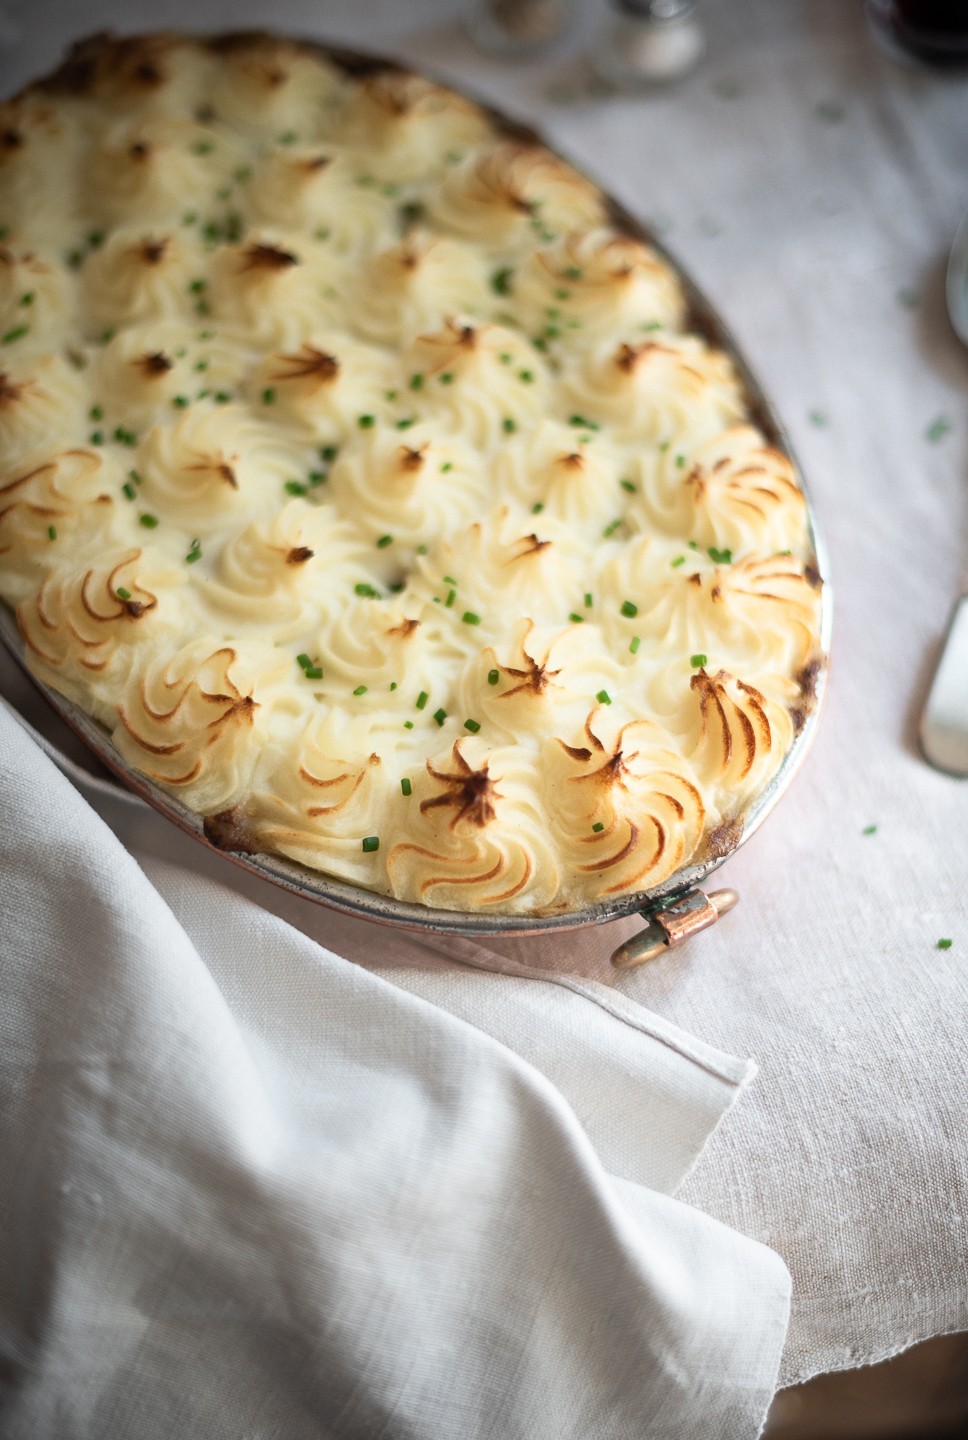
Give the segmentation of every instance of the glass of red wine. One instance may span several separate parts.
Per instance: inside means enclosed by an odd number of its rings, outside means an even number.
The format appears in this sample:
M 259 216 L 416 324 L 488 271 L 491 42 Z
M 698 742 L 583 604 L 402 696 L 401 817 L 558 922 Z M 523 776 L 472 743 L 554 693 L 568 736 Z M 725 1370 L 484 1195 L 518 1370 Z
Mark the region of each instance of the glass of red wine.
M 949 69 L 968 68 L 968 0 L 867 0 L 866 8 L 873 29 L 890 51 L 926 64 Z

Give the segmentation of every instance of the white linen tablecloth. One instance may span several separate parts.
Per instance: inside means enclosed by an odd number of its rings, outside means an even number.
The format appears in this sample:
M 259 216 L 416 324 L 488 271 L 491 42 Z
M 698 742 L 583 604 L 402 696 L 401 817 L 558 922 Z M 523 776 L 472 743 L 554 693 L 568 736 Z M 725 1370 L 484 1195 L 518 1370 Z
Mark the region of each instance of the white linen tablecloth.
M 210 0 L 208 4 L 41 0 L 5 7 L 4 86 L 9 89 L 52 64 L 69 37 L 112 23 L 126 30 L 169 23 L 204 29 L 260 21 L 388 52 L 436 69 L 531 121 L 649 222 L 713 297 L 776 402 L 800 456 L 831 554 L 837 612 L 832 684 L 815 751 L 776 814 L 722 872 L 744 895 L 738 911 L 685 950 L 636 975 L 613 977 L 606 957 L 630 924 L 544 941 L 446 945 L 455 963 L 409 941 L 385 963 L 382 976 L 490 1034 L 547 1077 L 577 1116 L 606 1172 L 669 1194 L 745 1074 L 721 1055 L 696 1110 L 691 1094 L 709 1044 L 733 1055 L 755 1055 L 760 1072 L 677 1191 L 679 1199 L 778 1251 L 793 1273 L 793 1305 L 780 1382 L 879 1359 L 932 1334 L 968 1328 L 968 1086 L 964 1064 L 968 937 L 968 786 L 931 771 L 916 754 L 916 713 L 968 551 L 968 361 L 943 311 L 943 260 L 968 196 L 968 80 L 901 68 L 873 47 L 859 3 L 751 0 L 703 8 L 710 40 L 705 64 L 683 84 L 640 100 L 599 95 L 574 55 L 517 68 L 481 58 L 456 28 L 457 0 L 382 3 Z M 329 950 L 370 965 L 389 945 L 383 933 L 327 915 L 248 881 L 120 804 L 101 807 L 170 909 L 187 886 L 182 929 L 223 985 L 223 962 L 209 957 L 206 917 L 244 905 L 253 937 L 271 922 L 262 906 Z M 655 1083 L 653 1114 L 670 1116 L 653 1150 L 637 1118 Z M 585 38 L 604 15 L 600 4 L 582 7 Z M 512 974 L 515 965 L 556 975 L 551 983 Z M 661 1156 L 681 1132 L 684 1152 L 671 1162 Z

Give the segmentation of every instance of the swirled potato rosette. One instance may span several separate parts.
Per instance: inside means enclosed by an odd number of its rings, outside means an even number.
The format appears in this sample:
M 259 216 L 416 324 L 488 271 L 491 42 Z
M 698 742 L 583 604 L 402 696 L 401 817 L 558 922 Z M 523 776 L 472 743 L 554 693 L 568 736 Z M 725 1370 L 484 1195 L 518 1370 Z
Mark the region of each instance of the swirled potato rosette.
M 547 244 L 568 233 L 600 224 L 604 217 L 604 204 L 599 190 L 564 162 L 541 147 L 507 140 L 480 152 L 472 152 L 447 175 L 429 203 L 431 216 L 439 225 L 496 252 L 518 253 L 531 247 L 536 240 Z
M 117 540 L 119 532 L 115 487 L 120 485 L 120 472 L 93 451 L 81 449 L 62 452 L 41 463 L 13 471 L 13 477 L 0 484 L 0 585 L 7 600 L 16 603 L 30 595 L 45 577 L 63 565 L 63 549 L 54 548 L 62 541 L 70 547 L 72 559 L 82 558 Z
M 190 641 L 172 654 L 161 654 L 127 680 L 116 703 L 113 737 L 119 752 L 132 766 L 159 785 L 186 797 L 189 803 L 203 813 L 216 813 L 237 804 L 248 792 L 258 760 L 270 738 L 276 744 L 304 713 L 305 696 L 287 683 L 290 671 L 282 656 L 266 647 L 218 644 L 204 637 Z
M 385 345 L 409 344 L 425 334 L 441 330 L 454 315 L 481 316 L 490 310 L 487 266 L 474 246 L 424 231 L 413 231 L 396 244 L 375 254 L 361 269 L 354 290 L 356 324 L 369 339 Z M 467 342 L 457 350 L 456 360 L 463 361 Z
M 396 843 L 387 856 L 387 870 L 394 893 L 402 898 L 452 909 L 506 908 L 526 894 L 539 906 L 551 905 L 558 891 L 557 862 L 541 800 L 535 792 L 528 758 L 516 747 L 492 748 L 469 737 L 455 741 L 449 752 L 433 756 L 412 783 L 413 817 L 407 830 L 414 838 Z
M 411 182 L 439 172 L 441 166 L 457 160 L 463 151 L 488 140 L 491 128 L 479 106 L 421 76 L 390 70 L 365 77 L 349 96 L 341 118 L 347 140 L 359 153 L 365 174 L 382 178 L 387 183 Z
M 398 211 L 393 199 L 380 188 L 364 183 L 367 177 L 356 157 L 350 152 L 323 142 L 273 148 L 245 177 L 244 202 L 256 220 L 267 225 L 279 225 L 309 232 L 316 241 L 342 256 L 364 258 L 398 237 Z
M 524 916 L 556 915 L 674 885 L 681 869 L 725 853 L 788 756 L 821 684 L 821 589 L 804 497 L 793 462 L 760 428 L 733 358 L 692 324 L 696 303 L 658 249 L 630 233 L 600 189 L 561 158 L 440 84 L 392 66 L 346 63 L 289 40 L 248 34 L 207 41 L 166 35 L 85 41 L 55 75 L 0 108 L 0 596 L 15 611 L 28 666 L 106 727 L 124 765 L 199 816 L 212 845 L 280 855 L 345 882 L 423 906 Z
M 95 558 L 73 570 L 47 577 L 36 594 L 17 608 L 17 622 L 37 673 L 107 723 L 112 715 L 112 698 L 132 670 L 146 663 L 152 652 L 183 634 L 187 619 L 181 607 L 186 587 L 185 575 L 156 552 L 135 549 Z
M 670 267 L 647 244 L 604 227 L 569 234 L 563 243 L 533 251 L 521 265 L 502 272 L 500 284 L 512 298 L 509 307 L 535 336 L 551 330 L 550 340 L 565 330 L 572 345 L 592 343 L 606 334 L 639 335 L 666 329 L 674 333 L 682 324 L 684 307 L 681 287 Z
M 616 722 L 604 707 L 597 707 L 587 719 L 578 743 L 570 744 L 558 736 L 549 746 L 545 757 L 551 787 L 550 802 L 573 874 L 585 877 L 584 888 L 597 898 L 655 886 L 672 875 L 695 850 L 705 826 L 706 811 L 698 779 L 681 754 L 668 747 L 666 735 L 649 721 Z
M 396 558 L 402 546 L 414 551 L 429 539 L 447 537 L 471 523 L 486 507 L 493 480 L 479 453 L 464 440 L 445 434 L 428 424 L 415 424 L 404 432 L 393 429 L 376 431 L 368 441 L 338 457 L 330 472 L 327 495 L 356 516 L 358 524 L 376 541 L 388 536 L 388 558 Z
M 10 369 L 0 368 L 0 452 L 4 456 L 3 485 L 10 485 L 17 471 L 29 469 L 33 463 L 48 459 L 59 448 L 81 438 L 85 418 L 84 389 L 73 369 L 56 354 L 11 357 Z

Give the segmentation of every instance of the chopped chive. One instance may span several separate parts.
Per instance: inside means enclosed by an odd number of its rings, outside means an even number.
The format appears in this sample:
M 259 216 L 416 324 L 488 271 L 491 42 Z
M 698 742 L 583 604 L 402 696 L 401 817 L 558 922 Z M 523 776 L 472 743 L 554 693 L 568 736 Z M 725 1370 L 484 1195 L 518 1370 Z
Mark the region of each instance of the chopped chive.
M 876 833 L 878 828 L 877 824 L 871 824 L 863 828 L 862 834 L 867 835 L 872 835 Z
M 445 603 L 445 608 L 451 608 L 455 601 L 457 592 L 455 588 L 451 588 L 448 593 Z
M 573 414 L 569 419 L 568 423 L 573 426 L 596 430 L 601 428 L 599 423 L 591 421 L 583 417 L 579 414 Z
M 532 371 L 528 370 L 523 370 L 519 372 L 518 378 L 524 383 L 533 383 L 534 379 L 534 375 Z
M 178 395 L 173 398 L 171 404 L 176 408 L 187 408 L 190 403 L 189 397 L 182 395 Z
M 394 691 L 399 687 L 395 681 L 390 683 L 389 689 L 392 693 Z
M 671 568 L 677 568 L 685 563 L 685 555 L 679 555 L 671 561 Z
M 192 153 L 201 156 L 209 154 L 214 148 L 212 142 L 208 141 L 198 141 L 192 147 Z
M 13 343 L 29 333 L 29 326 L 25 325 L 21 325 L 6 332 L 2 337 L 2 342 L 4 345 Z
M 716 547 L 709 547 L 708 554 L 713 561 L 718 564 L 732 564 L 732 552 L 729 548 L 719 549 Z
M 398 392 L 394 389 L 385 390 L 385 398 L 388 402 L 392 402 L 397 398 Z
M 492 275 L 490 283 L 493 290 L 498 294 L 506 296 L 511 293 L 511 279 L 513 272 L 512 267 L 505 267 L 497 271 Z
M 411 375 L 408 384 L 411 391 L 418 391 L 422 389 L 424 382 L 424 375 L 418 372 Z
M 636 485 L 630 480 L 624 478 L 619 481 L 622 488 L 629 493 L 635 493 L 636 489 Z
M 325 482 L 328 477 L 325 472 L 315 470 L 309 472 L 308 479 L 311 486 L 315 487 Z
M 639 636 L 633 636 L 630 642 L 629 650 L 633 655 L 637 653 L 639 649 L 641 641 Z
M 621 524 L 621 518 L 612 521 L 602 532 L 604 538 L 609 538 Z
M 230 394 L 224 391 L 216 391 L 213 397 L 214 401 L 219 404 L 224 404 L 229 403 L 231 398 Z
M 361 684 L 352 691 L 353 695 L 357 697 L 367 693 L 368 686 Z
M 129 482 L 125 482 L 122 486 L 122 492 L 129 501 L 133 501 L 136 496 L 136 491 L 134 485 Z
M 593 833 L 599 833 L 605 829 L 603 822 L 595 822 L 592 827 Z
M 564 272 L 565 278 L 572 280 L 579 280 L 583 278 L 583 272 L 580 267 L 573 265 L 566 268 Z
M 264 405 L 270 405 L 274 403 L 276 398 L 276 393 L 275 389 L 271 387 L 267 387 L 262 392 L 261 400 Z
M 323 672 L 322 667 L 316 666 L 308 666 L 305 670 L 305 675 L 307 679 L 318 680 L 323 678 Z
M 90 443 L 99 446 L 104 444 L 104 437 L 103 432 L 99 430 L 94 430 L 90 436 Z
M 453 372 L 449 371 L 444 371 L 439 377 L 439 383 L 446 385 L 453 383 L 455 377 Z
M 684 467 L 686 463 L 686 457 L 684 453 L 680 453 L 675 456 L 675 466 L 680 469 Z
M 382 549 L 386 548 L 393 543 L 393 539 L 392 535 L 382 535 L 376 542 L 376 547 Z
M 441 473 L 449 473 L 453 467 L 453 463 L 449 461 L 443 463 L 440 467 Z
M 463 623 L 471 625 L 477 625 L 481 623 L 481 617 L 473 611 L 465 611 L 462 616 Z
M 951 429 L 951 423 L 946 416 L 941 415 L 929 426 L 925 433 L 929 442 L 936 443 L 942 439 Z
M 305 670 L 311 667 L 313 663 L 307 653 L 303 652 L 296 656 L 296 660 L 300 667 Z
M 531 514 L 541 514 L 545 507 L 543 502 L 536 502 L 532 507 Z
M 936 943 L 936 948 L 939 950 L 947 950 L 952 948 L 953 942 L 951 938 L 944 937 L 939 939 Z
M 419 711 L 426 707 L 429 698 L 429 694 L 425 691 L 421 691 L 416 700 L 416 707 Z
M 30 291 L 21 296 L 20 302 L 19 302 L 22 307 L 28 307 L 34 304 L 35 296 L 35 292 Z
M 57 533 L 56 528 L 52 525 L 50 525 L 47 532 L 49 540 L 54 541 L 57 537 Z
M 193 564 L 202 556 L 202 550 L 199 538 L 194 538 L 191 542 L 189 553 L 185 557 L 186 563 Z
M 584 604 L 586 608 L 592 608 L 593 604 L 593 596 L 591 592 L 585 592 L 584 597 Z
M 499 357 L 501 363 L 505 365 L 509 365 L 512 363 L 513 357 L 510 353 L 502 352 Z
M 502 422 L 502 428 L 505 434 L 509 434 L 514 433 L 517 428 L 516 422 L 511 417 L 505 417 Z
M 116 595 L 123 600 L 129 600 L 131 597 L 131 592 L 123 587 L 118 587 L 116 590 Z
M 694 551 L 698 549 L 698 545 L 696 541 L 691 540 L 686 543 L 688 543 L 688 547 Z
M 479 733 L 481 726 L 479 722 L 473 719 L 466 719 L 464 723 L 464 728 L 473 734 Z
M 560 287 L 555 290 L 555 298 L 563 301 L 568 300 L 571 296 L 571 291 L 564 287 Z
M 278 136 L 278 143 L 286 145 L 294 144 L 298 138 L 297 132 L 290 129 L 284 132 Z
M 101 406 L 97 405 L 92 405 L 89 411 L 89 418 L 93 421 L 100 421 L 103 417 L 103 410 Z
M 379 598 L 379 592 L 373 586 L 366 582 L 358 582 L 354 588 L 356 594 L 361 597 L 366 598 Z
M 190 293 L 197 294 L 201 294 L 207 287 L 207 281 L 202 278 L 191 280 L 188 287 Z
M 303 483 L 293 480 L 289 480 L 284 483 L 284 490 L 289 494 L 296 496 L 306 495 L 308 487 Z
M 338 453 L 338 447 L 331 445 L 320 448 L 319 452 L 322 460 L 326 463 L 332 463 L 335 459 Z
M 489 685 L 496 686 L 499 682 L 500 675 L 498 669 L 489 669 L 487 680 Z
M 396 422 L 396 428 L 399 430 L 403 430 L 411 427 L 415 423 L 415 419 L 412 417 L 407 417 L 401 419 Z
M 706 666 L 708 662 L 706 654 L 700 652 L 690 656 L 690 664 L 692 668 L 698 668 Z
M 362 849 L 364 853 L 372 853 L 378 851 L 380 842 L 378 836 L 369 836 L 362 839 Z
M 375 417 L 371 414 L 364 414 L 359 417 L 357 422 L 359 428 L 364 429 L 372 428 L 375 424 Z
M 627 600 L 622 603 L 620 610 L 621 614 L 627 618 L 634 618 L 638 613 L 638 606 L 633 602 Z
M 610 695 L 606 690 L 603 689 L 596 693 L 596 699 L 603 704 L 611 704 L 612 702 Z
M 573 611 L 569 616 L 569 621 L 573 623 L 584 623 L 585 616 Z
M 86 238 L 88 246 L 93 249 L 99 248 L 103 244 L 104 238 L 103 232 L 97 231 L 91 231 Z
M 443 726 L 447 718 L 447 712 L 442 708 L 440 708 L 434 712 L 433 717 L 440 728 Z
M 157 528 L 159 521 L 157 517 L 149 513 L 142 513 L 139 517 L 139 522 L 144 528 L 151 529 Z
M 412 721 L 406 720 L 408 721 L 404 721 L 404 727 L 411 730 L 415 727 Z
M 405 797 L 409 797 L 412 793 L 412 785 L 411 781 L 407 776 L 401 779 L 400 784 L 402 793 Z

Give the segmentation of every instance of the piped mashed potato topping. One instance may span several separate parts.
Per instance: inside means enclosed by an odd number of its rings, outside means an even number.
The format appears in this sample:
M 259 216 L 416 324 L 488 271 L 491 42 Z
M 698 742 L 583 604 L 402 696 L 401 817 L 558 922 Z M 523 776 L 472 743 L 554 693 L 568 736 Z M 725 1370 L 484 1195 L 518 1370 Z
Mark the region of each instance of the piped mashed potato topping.
M 756 430 L 730 358 L 687 329 L 686 305 L 675 271 L 644 242 L 613 227 L 600 190 L 547 149 L 504 135 L 477 105 L 418 76 L 384 69 L 356 77 L 305 47 L 260 36 L 205 43 L 163 36 L 83 45 L 57 75 L 0 108 L 0 593 L 15 611 L 32 670 L 106 726 L 125 762 L 203 816 L 210 839 L 229 848 L 279 853 L 351 884 L 432 906 L 541 916 L 648 889 L 738 835 L 743 812 L 774 776 L 812 702 L 821 600 L 803 499 L 791 463 Z

